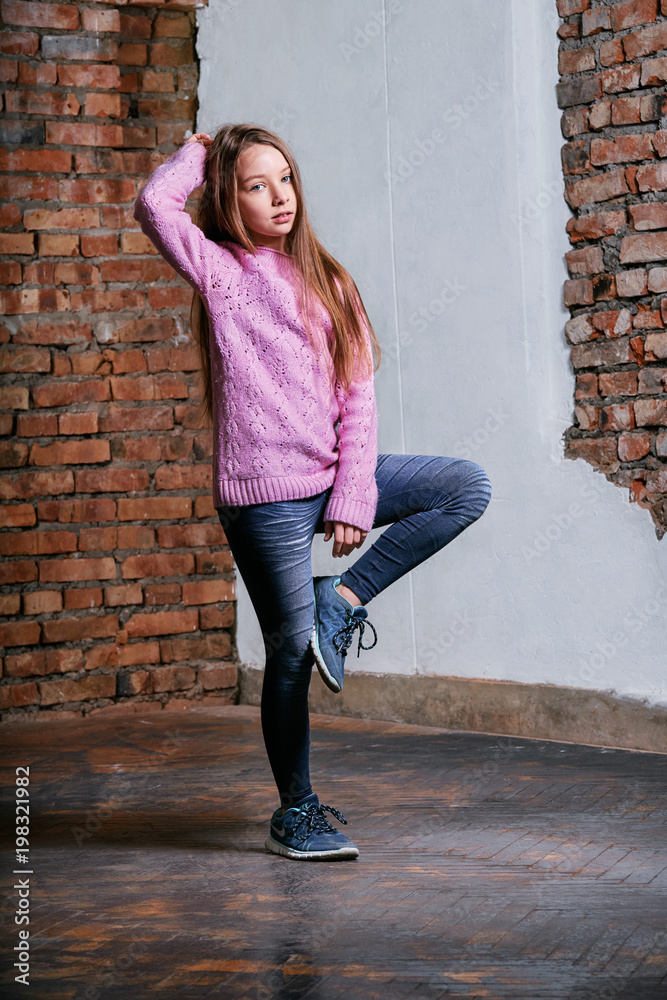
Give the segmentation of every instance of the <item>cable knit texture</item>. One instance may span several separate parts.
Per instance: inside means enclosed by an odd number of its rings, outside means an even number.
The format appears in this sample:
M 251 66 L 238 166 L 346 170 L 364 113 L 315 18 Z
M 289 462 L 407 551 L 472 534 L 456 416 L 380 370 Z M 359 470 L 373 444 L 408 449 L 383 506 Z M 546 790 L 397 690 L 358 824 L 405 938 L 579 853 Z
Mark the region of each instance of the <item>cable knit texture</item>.
M 294 263 L 287 253 L 259 246 L 254 255 L 232 241 L 216 243 L 206 238 L 184 209 L 189 194 L 204 182 L 205 148 L 199 141 L 185 144 L 156 169 L 136 200 L 134 214 L 142 229 L 173 268 L 200 293 L 209 317 L 213 394 L 213 498 L 216 506 L 250 504 L 310 497 L 334 485 L 324 513 L 325 520 L 342 521 L 370 531 L 376 510 L 377 416 L 373 376 L 353 383 L 347 393 L 331 374 L 331 319 L 321 302 L 317 306 L 319 350 L 312 345 L 299 308 Z

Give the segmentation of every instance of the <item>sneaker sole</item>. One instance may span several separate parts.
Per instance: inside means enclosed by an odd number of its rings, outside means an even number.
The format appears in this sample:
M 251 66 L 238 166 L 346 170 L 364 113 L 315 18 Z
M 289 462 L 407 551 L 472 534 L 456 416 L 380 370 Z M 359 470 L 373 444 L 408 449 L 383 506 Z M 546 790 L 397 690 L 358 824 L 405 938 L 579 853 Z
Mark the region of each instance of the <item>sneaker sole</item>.
M 343 847 L 333 851 L 297 851 L 281 844 L 269 837 L 265 842 L 265 847 L 272 853 L 293 859 L 302 860 L 339 860 L 352 859 L 358 857 L 360 851 L 355 847 Z
M 342 688 L 330 673 L 321 654 L 317 639 L 317 623 L 314 621 L 311 637 L 311 647 L 318 670 L 323 681 L 330 690 L 335 693 L 340 693 Z

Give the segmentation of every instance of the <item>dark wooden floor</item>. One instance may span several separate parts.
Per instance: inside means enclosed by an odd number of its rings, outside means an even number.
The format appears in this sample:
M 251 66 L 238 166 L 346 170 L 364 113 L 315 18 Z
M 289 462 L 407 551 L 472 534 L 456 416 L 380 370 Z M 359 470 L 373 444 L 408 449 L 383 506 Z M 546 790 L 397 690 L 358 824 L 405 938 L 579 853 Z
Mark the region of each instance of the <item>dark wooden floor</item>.
M 257 708 L 233 707 L 124 716 L 98 715 L 79 720 L 6 726 L 1 731 L 6 779 L 3 786 L 4 846 L 12 847 L 14 766 L 29 763 L 31 778 L 31 986 L 15 988 L 5 960 L 5 996 L 76 1000 L 165 998 L 243 1000 L 382 1000 L 468 997 L 573 1000 L 650 1000 L 667 997 L 667 852 L 665 840 L 665 756 L 321 716 L 312 717 L 312 769 L 320 799 L 340 809 L 350 821 L 346 830 L 361 848 L 357 861 L 333 863 L 299 863 L 267 854 L 263 845 L 277 800 L 264 754 Z M 5 853 L 2 928 L 6 958 L 16 942 L 13 853 Z

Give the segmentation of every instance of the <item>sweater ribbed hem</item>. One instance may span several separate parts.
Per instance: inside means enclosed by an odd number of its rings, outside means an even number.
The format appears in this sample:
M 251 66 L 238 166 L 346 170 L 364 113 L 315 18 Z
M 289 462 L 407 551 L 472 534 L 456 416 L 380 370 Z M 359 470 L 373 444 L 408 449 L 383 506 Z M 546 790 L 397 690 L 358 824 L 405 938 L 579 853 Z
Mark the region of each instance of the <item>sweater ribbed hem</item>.
M 221 480 L 214 484 L 213 497 L 215 507 L 224 506 L 239 506 L 311 497 L 324 491 L 332 485 L 336 476 L 336 465 L 313 476 L 274 477 L 239 480 Z
M 342 497 L 330 497 L 324 512 L 324 520 L 338 521 L 358 527 L 364 531 L 370 531 L 373 525 L 376 508 L 362 501 L 354 500 Z

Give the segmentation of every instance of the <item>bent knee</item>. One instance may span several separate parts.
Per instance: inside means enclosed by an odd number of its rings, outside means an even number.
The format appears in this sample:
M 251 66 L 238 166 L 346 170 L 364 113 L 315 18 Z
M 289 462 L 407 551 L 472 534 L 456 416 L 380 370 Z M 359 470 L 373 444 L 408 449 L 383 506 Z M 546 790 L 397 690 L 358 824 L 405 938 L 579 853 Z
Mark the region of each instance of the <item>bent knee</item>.
M 471 521 L 477 520 L 485 511 L 490 501 L 492 493 L 492 486 L 487 474 L 481 466 L 468 459 L 462 459 L 460 471 L 461 475 L 461 496 Z

